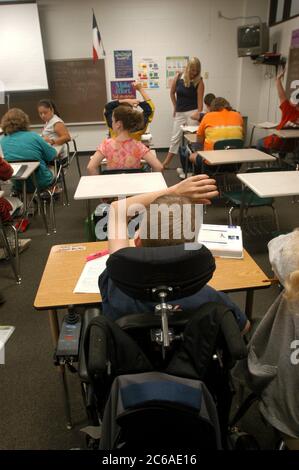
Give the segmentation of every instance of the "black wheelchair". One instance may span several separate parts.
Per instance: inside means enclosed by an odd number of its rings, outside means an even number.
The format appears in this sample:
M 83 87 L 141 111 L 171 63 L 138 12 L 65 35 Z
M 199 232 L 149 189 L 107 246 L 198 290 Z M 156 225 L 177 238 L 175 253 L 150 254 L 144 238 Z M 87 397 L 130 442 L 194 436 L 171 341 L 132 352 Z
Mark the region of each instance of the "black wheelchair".
M 99 309 L 87 309 L 83 319 L 79 359 L 79 372 L 90 429 L 94 430 L 88 440 L 88 447 L 95 449 L 199 449 L 229 449 L 229 415 L 234 392 L 229 372 L 237 360 L 246 357 L 247 352 L 233 313 L 226 306 L 216 303 L 207 303 L 194 310 L 182 311 L 167 302 L 194 295 L 210 280 L 215 269 L 215 259 L 203 245 L 193 244 L 150 248 L 124 248 L 111 255 L 107 262 L 107 274 L 120 291 L 153 307 L 148 313 L 129 313 L 113 322 L 103 315 Z

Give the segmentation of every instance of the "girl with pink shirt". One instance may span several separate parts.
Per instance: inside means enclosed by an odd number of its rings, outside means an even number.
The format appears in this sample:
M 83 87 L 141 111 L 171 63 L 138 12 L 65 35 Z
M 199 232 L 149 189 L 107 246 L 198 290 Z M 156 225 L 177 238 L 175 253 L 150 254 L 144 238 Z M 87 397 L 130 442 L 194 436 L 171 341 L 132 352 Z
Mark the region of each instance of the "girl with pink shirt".
M 112 128 L 115 134 L 115 137 L 105 139 L 99 146 L 91 158 L 87 167 L 88 175 L 97 175 L 99 172 L 99 166 L 105 157 L 107 161 L 107 169 L 141 169 L 141 159 L 144 159 L 149 166 L 155 171 L 162 171 L 163 167 L 153 152 L 148 149 L 145 145 L 140 142 L 130 138 L 129 133 L 142 126 L 143 115 L 135 109 L 130 106 L 122 104 L 114 110 L 112 118 Z

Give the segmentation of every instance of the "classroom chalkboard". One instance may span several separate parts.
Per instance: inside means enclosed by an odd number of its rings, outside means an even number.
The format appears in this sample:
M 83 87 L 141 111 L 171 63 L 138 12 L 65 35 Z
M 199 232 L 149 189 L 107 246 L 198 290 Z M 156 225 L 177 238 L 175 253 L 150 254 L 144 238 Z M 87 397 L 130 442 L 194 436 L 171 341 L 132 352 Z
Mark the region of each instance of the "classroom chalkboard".
M 41 122 L 36 109 L 38 101 L 43 98 L 51 98 L 55 103 L 63 120 L 67 123 L 83 122 L 96 122 L 103 121 L 103 110 L 104 106 L 107 101 L 104 59 L 97 60 L 95 65 L 91 59 L 74 59 L 70 60 L 52 60 L 46 61 L 46 65 L 49 87 L 48 91 L 39 91 L 10 93 L 10 108 L 15 107 L 23 109 L 30 117 L 31 124 L 40 124 Z M 7 105 L 0 105 L 0 117 L 7 111 Z
M 288 65 L 286 91 L 288 97 L 289 99 L 291 95 L 297 88 L 298 90 L 299 78 L 299 47 L 295 47 L 290 49 L 288 63 Z M 297 81 L 297 83 L 293 82 Z M 291 89 L 291 85 L 293 85 L 292 87 Z

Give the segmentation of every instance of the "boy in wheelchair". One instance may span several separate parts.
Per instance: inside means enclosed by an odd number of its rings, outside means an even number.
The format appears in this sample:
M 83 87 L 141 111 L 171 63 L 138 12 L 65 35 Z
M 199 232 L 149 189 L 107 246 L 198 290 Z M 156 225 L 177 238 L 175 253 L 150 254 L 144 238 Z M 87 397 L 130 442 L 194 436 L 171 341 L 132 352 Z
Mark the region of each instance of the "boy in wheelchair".
M 129 449 L 137 445 L 141 448 L 151 447 L 216 448 L 227 447 L 228 416 L 232 397 L 229 378 L 229 370 L 237 359 L 245 356 L 246 350 L 240 334 L 248 329 L 249 323 L 244 314 L 225 296 L 205 286 L 215 270 L 215 263 L 210 251 L 195 242 L 199 223 L 196 213 L 199 204 L 207 204 L 218 194 L 215 182 L 204 175 L 197 175 L 162 191 L 145 194 L 113 202 L 110 210 L 108 232 L 110 257 L 107 262 L 107 269 L 100 278 L 99 282 L 103 303 L 103 314 L 91 320 L 85 334 L 84 348 L 89 392 L 92 396 L 90 415 L 95 426 L 99 417 L 102 424 L 101 449 L 110 449 L 124 446 Z M 146 211 L 133 249 L 127 236 L 127 219 L 139 211 Z

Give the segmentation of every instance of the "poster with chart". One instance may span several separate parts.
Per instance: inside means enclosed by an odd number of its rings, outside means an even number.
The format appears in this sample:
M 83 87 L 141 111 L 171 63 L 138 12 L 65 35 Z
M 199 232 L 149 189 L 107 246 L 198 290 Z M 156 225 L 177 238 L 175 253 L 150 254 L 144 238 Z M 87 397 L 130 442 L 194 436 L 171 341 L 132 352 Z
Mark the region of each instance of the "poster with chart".
M 181 73 L 183 72 L 188 62 L 189 57 L 187 56 L 174 56 L 170 57 L 166 57 L 166 88 L 170 88 L 173 80 L 175 76 L 178 72 Z
M 118 51 L 114 51 L 114 56 L 115 74 L 115 78 L 133 78 L 133 67 L 132 50 L 116 50 Z
M 136 91 L 133 87 L 134 80 L 129 80 L 125 81 L 111 81 L 111 96 L 112 100 L 116 100 L 132 98 L 136 98 Z
M 159 83 L 160 75 L 158 62 L 151 58 L 141 58 L 138 64 L 138 81 L 141 82 L 144 88 L 157 89 L 160 87 Z

